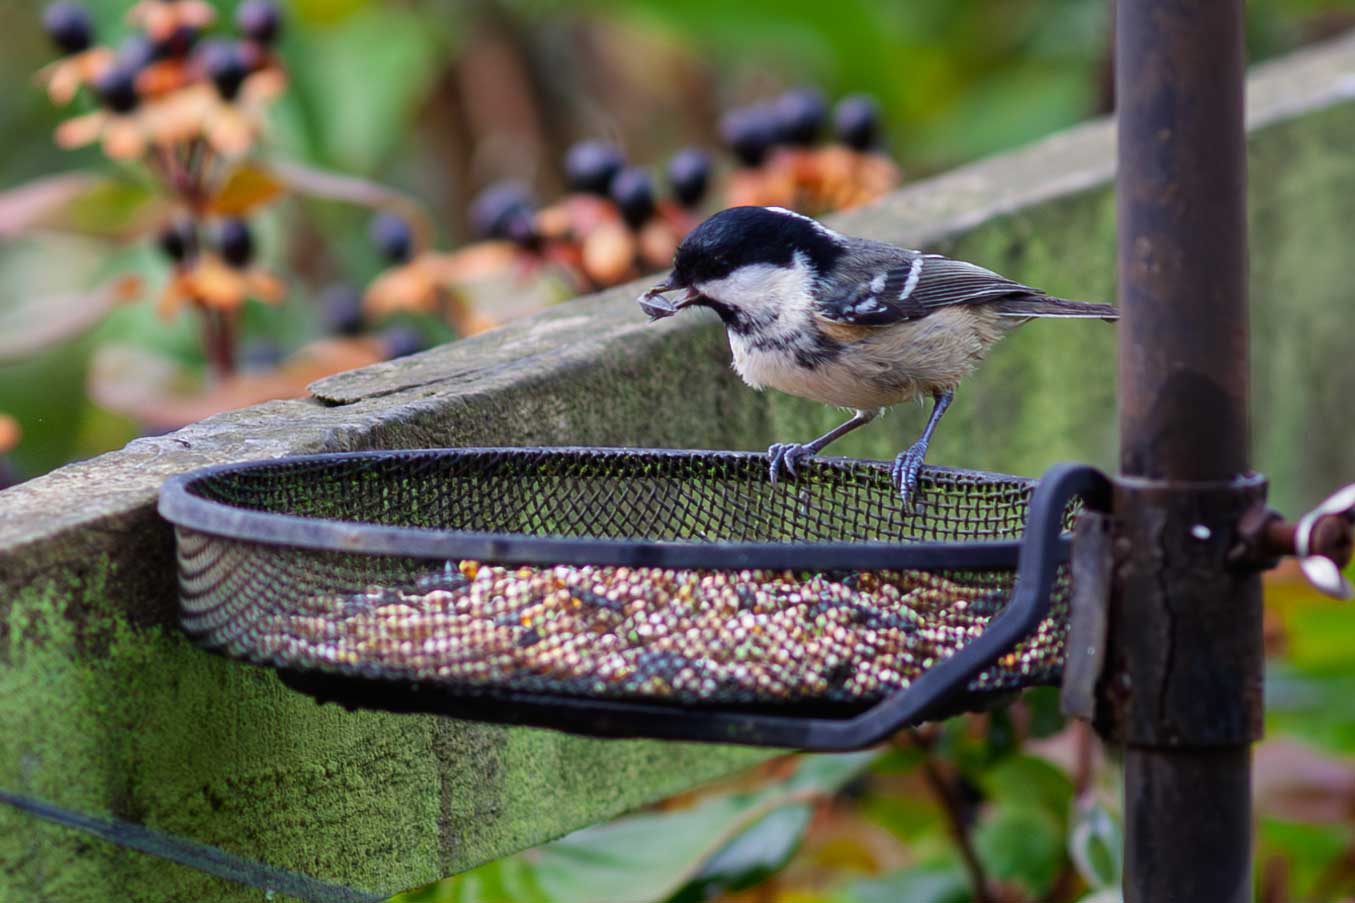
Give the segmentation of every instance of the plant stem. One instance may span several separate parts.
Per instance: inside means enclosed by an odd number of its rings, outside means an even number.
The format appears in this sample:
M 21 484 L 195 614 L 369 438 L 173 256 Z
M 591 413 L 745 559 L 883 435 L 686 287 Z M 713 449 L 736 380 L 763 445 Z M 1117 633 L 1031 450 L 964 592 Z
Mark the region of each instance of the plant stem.
M 1349 887 L 1355 874 L 1355 841 L 1342 851 L 1337 858 L 1328 863 L 1315 881 L 1309 895 L 1313 899 L 1335 899 L 1339 891 L 1344 887 Z
M 956 794 L 954 783 L 943 771 L 932 751 L 932 739 L 914 731 L 909 731 L 922 756 L 922 773 L 928 785 L 936 797 L 945 815 L 950 832 L 957 845 L 973 891 L 974 903 L 995 903 L 986 873 L 973 844 L 963 803 Z
M 234 350 L 234 335 L 233 324 L 228 313 L 208 309 L 201 310 L 204 352 L 214 377 L 219 380 L 230 377 L 235 371 Z

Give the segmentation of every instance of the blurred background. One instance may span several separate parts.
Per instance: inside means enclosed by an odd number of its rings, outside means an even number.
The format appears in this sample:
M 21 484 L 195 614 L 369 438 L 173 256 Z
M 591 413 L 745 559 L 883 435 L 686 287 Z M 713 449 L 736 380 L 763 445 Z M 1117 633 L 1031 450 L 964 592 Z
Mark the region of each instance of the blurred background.
M 556 2 L 549 0 L 286 0 L 270 30 L 266 7 L 216 3 L 214 22 L 191 23 L 201 0 L 141 0 L 133 26 L 123 0 L 90 4 L 59 53 L 38 3 L 0 0 L 0 299 L 0 487 L 234 406 L 301 393 L 310 379 L 456 338 L 652 268 L 681 224 L 730 200 L 765 163 L 745 145 L 730 149 L 730 114 L 810 86 L 827 102 L 865 93 L 877 101 L 879 134 L 852 150 L 886 163 L 880 181 L 816 197 L 814 213 L 865 200 L 874 191 L 1008 148 L 1111 110 L 1108 3 L 1103 0 L 804 0 Z M 1118 900 L 1118 771 L 1081 727 L 1063 723 L 1052 694 L 1035 692 L 1001 714 L 951 721 L 871 754 L 779 760 L 751 775 L 408 895 L 409 901 L 813 901 Z M 1308 593 L 1294 572 L 1280 572 L 1268 581 L 1270 739 L 1257 755 L 1258 887 L 1263 901 L 1348 899 L 1355 895 L 1355 681 L 1348 660 L 1355 638 L 1347 615 Z M 1256 0 L 1249 5 L 1249 53 L 1258 62 L 1355 26 L 1355 0 Z M 635 217 L 597 206 L 565 163 L 570 147 L 590 138 L 608 142 L 651 177 L 655 199 Z M 68 107 L 49 96 L 86 64 L 80 28 L 123 60 L 156 45 L 137 65 L 167 80 L 162 86 L 89 84 Z M 665 167 L 686 146 L 708 150 L 713 187 L 687 210 L 674 206 Z M 185 130 L 173 157 L 156 159 L 118 141 L 128 120 L 148 130 Z M 150 94 L 184 101 L 175 116 L 141 121 Z M 593 268 L 586 238 L 606 233 Z
M 246 200 L 252 259 L 278 282 L 242 292 L 225 338 L 194 307 L 163 299 L 177 262 L 157 247 L 156 234 L 173 216 L 143 162 L 112 162 L 98 145 L 58 150 L 52 136 L 62 123 L 98 106 L 88 89 L 67 108 L 52 103 L 34 76 L 59 56 L 43 29 L 43 7 L 25 0 L 0 0 L 0 134 L 0 407 L 0 450 L 8 483 L 231 406 L 302 391 L 308 379 L 477 330 L 590 287 L 587 279 L 536 279 L 524 309 L 492 300 L 431 315 L 411 277 L 355 313 L 376 278 L 397 263 L 370 234 L 373 211 L 391 206 L 383 188 L 417 199 L 426 218 L 415 217 L 414 243 L 450 251 L 477 237 L 469 213 L 476 194 L 501 179 L 521 180 L 544 206 L 568 188 L 562 158 L 582 138 L 613 141 L 631 162 L 658 173 L 673 152 L 690 144 L 713 151 L 717 180 L 736 162 L 721 146 L 721 114 L 810 85 L 831 101 L 864 91 L 880 104 L 881 149 L 909 180 L 1021 143 L 1109 109 L 1108 4 L 1099 0 L 917 0 L 904 4 L 794 0 L 632 0 L 628 2 L 292 0 L 281 5 L 282 26 L 270 41 L 287 85 L 267 106 L 252 158 L 310 167 L 305 187 L 275 202 L 271 185 Z M 1324 0 L 1258 0 L 1250 5 L 1250 54 L 1258 61 L 1330 34 L 1355 21 L 1355 5 Z M 130 2 L 99 2 L 88 9 L 95 41 L 126 53 L 146 27 L 127 24 Z M 64 194 L 66 210 L 34 216 L 33 181 L 71 172 L 96 174 L 103 180 Z M 193 41 L 232 35 L 236 5 L 226 1 Z M 298 363 L 295 353 L 327 335 L 382 334 L 382 342 L 310 349 Z M 249 379 L 222 386 L 219 342 Z M 479 273 L 491 265 L 479 258 L 454 264 Z M 702 203 L 706 212 L 723 203 L 717 192 Z M 380 184 L 332 183 L 338 175 Z

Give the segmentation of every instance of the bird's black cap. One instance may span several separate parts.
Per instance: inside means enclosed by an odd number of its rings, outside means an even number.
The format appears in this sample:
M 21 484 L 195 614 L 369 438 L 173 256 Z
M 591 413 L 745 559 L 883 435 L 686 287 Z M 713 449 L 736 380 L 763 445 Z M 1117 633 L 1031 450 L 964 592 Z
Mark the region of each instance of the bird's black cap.
M 729 208 L 710 217 L 689 233 L 676 251 L 672 281 L 675 286 L 687 287 L 724 278 L 741 267 L 760 264 L 789 267 L 797 253 L 802 254 L 819 273 L 829 270 L 844 251 L 841 237 L 812 219 L 781 208 L 748 206 Z

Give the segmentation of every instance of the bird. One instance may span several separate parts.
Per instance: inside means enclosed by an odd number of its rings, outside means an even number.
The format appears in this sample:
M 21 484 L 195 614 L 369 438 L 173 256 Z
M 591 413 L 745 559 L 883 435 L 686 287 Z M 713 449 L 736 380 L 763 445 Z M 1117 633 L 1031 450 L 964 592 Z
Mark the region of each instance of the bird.
M 722 210 L 695 227 L 676 248 L 671 274 L 637 299 L 652 322 L 693 306 L 714 310 L 726 329 L 736 372 L 752 389 L 768 388 L 854 412 L 849 420 L 807 443 L 773 443 L 767 452 L 770 482 L 796 477 L 798 469 L 834 441 L 876 419 L 886 409 L 901 402 L 931 398 L 934 406 L 919 439 L 895 458 L 889 475 L 905 506 L 911 510 L 929 444 L 961 381 L 976 369 L 992 346 L 1021 324 L 1035 318 L 1119 319 L 1114 305 L 1060 299 L 970 262 L 840 233 L 809 217 L 781 207 L 741 206 Z

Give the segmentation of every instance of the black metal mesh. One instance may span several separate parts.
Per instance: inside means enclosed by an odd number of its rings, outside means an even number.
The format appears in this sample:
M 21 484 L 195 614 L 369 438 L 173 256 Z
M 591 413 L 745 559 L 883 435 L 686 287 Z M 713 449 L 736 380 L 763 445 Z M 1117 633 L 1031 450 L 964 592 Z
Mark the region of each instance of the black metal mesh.
M 918 673 L 976 637 L 1007 602 L 1015 578 L 1012 567 L 854 567 L 854 556 L 880 544 L 966 543 L 1020 539 L 1032 482 L 935 468 L 924 471 L 919 510 L 905 511 L 880 464 L 846 461 L 813 462 L 792 482 L 768 483 L 764 458 L 755 455 L 574 450 L 448 450 L 284 460 L 218 471 L 186 484 L 198 510 L 177 524 L 183 627 L 200 642 L 235 656 L 276 667 L 434 684 L 465 693 L 501 689 L 586 696 L 722 703 L 865 702 L 907 686 Z M 1056 680 L 1061 668 L 1069 583 L 1064 569 L 1057 582 L 1050 616 L 1032 636 L 973 682 L 973 691 L 1003 690 Z M 551 562 L 550 538 L 582 539 Z M 676 547 L 696 556 L 681 567 L 664 564 Z M 787 551 L 810 565 L 786 567 Z

